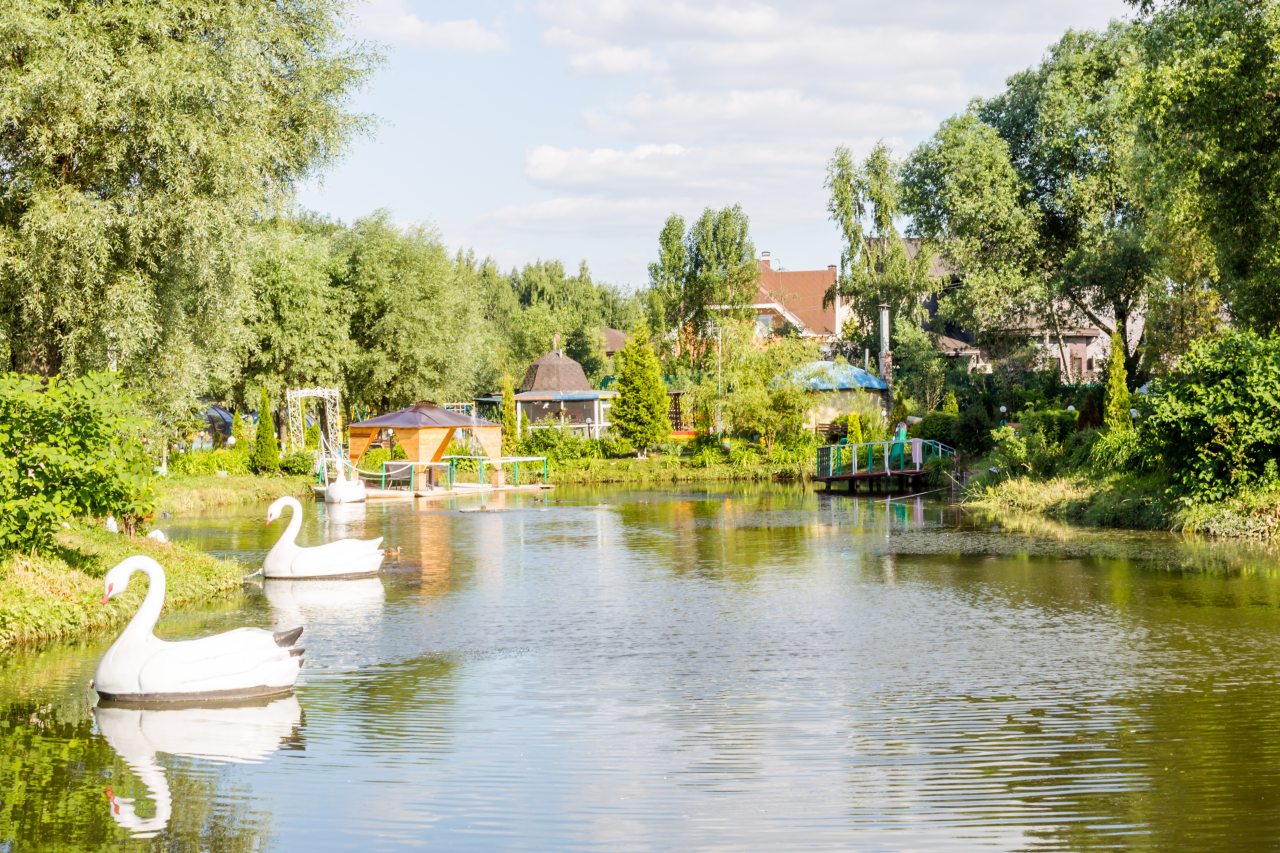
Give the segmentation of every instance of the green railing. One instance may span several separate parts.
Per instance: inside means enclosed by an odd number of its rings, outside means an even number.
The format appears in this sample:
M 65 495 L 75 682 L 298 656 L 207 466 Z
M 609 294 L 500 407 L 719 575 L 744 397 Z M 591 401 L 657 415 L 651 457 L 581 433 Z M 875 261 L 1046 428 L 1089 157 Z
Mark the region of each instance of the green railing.
M 906 439 L 852 444 L 838 444 L 819 447 L 816 453 L 816 476 L 823 477 L 908 473 L 919 471 L 932 460 L 940 458 L 953 462 L 957 453 L 954 449 L 940 442 L 926 439 Z
M 524 463 L 528 472 L 531 463 L 535 471 L 541 468 L 541 483 L 547 484 L 549 476 L 548 458 L 544 456 L 512 457 L 503 457 L 495 461 L 484 456 L 451 455 L 442 457 L 449 462 L 448 485 L 452 489 L 458 480 L 459 472 L 463 470 L 463 463 L 467 460 L 474 460 L 477 464 L 478 474 L 477 483 L 482 484 L 487 483 L 486 471 L 488 467 L 510 464 L 513 468 L 513 485 L 517 486 L 521 485 L 521 464 Z M 466 466 L 467 470 L 471 468 L 470 464 Z

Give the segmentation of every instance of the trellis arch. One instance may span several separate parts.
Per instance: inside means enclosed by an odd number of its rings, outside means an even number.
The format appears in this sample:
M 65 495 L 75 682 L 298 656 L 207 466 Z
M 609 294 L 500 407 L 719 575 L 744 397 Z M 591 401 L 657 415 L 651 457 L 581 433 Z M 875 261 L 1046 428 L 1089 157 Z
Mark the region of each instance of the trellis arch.
M 319 399 L 322 403 L 321 429 L 324 441 L 322 446 L 326 448 L 337 448 L 341 446 L 340 393 L 339 388 L 305 388 L 287 390 L 288 447 L 291 451 L 305 448 L 305 421 L 303 401 L 312 398 Z

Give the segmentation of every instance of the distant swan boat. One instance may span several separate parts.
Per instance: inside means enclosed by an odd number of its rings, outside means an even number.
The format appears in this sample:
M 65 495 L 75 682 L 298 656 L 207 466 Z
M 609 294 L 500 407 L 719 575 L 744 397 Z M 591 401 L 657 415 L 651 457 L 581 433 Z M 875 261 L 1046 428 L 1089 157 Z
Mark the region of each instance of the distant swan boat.
M 266 519 L 267 525 L 275 521 L 286 507 L 293 510 L 287 527 L 265 558 L 262 571 L 265 578 L 330 578 L 366 576 L 379 572 L 384 555 L 380 548 L 382 537 L 369 540 L 344 539 L 309 547 L 299 546 L 296 541 L 301 526 L 302 506 L 296 498 L 286 496 L 278 499 L 269 507 Z

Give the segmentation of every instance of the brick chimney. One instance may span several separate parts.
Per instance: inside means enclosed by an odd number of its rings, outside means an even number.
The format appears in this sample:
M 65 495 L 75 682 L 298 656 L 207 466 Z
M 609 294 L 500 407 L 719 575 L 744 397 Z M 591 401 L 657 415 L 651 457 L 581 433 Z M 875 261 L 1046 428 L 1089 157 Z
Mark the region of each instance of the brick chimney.
M 771 252 L 767 250 L 761 252 L 760 261 L 765 268 L 771 270 Z

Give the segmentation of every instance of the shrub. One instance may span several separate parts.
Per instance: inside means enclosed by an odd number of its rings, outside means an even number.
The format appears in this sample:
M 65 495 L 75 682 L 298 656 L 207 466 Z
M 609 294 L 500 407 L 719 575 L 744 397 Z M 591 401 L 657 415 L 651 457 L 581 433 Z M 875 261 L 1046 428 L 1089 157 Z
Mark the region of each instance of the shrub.
M 313 423 L 305 430 L 304 437 L 304 447 L 307 449 L 315 449 L 319 448 L 321 439 L 320 423 Z
M 1078 417 L 1075 412 L 1055 409 L 1026 410 L 1019 415 L 1020 428 L 1024 434 L 1039 433 L 1047 445 L 1063 445 L 1077 429 Z
M 915 435 L 921 438 L 934 440 L 955 447 L 957 443 L 956 435 L 959 416 L 943 411 L 927 413 L 914 428 Z
M 956 394 L 954 390 L 948 390 L 941 406 L 942 413 L 957 415 L 958 417 L 960 411 Z
M 992 422 L 984 409 L 975 406 L 964 411 L 960 416 L 954 427 L 955 447 L 959 450 L 968 454 L 979 455 L 986 453 L 993 447 L 992 430 Z
M 132 396 L 122 391 L 108 374 L 92 374 L 72 380 L 49 379 L 47 383 L 35 376 L 4 374 L 0 376 L 0 550 L 40 550 L 50 547 L 59 524 L 70 517 L 114 515 L 127 531 L 133 531 L 152 511 L 154 504 L 154 478 L 152 462 L 144 443 L 148 423 L 137 415 L 138 403 Z
M 316 462 L 314 453 L 305 449 L 288 454 L 281 462 L 280 469 L 283 473 L 293 475 L 307 475 L 313 473 L 316 469 Z
M 531 430 L 528 436 L 521 443 L 522 452 L 535 456 L 545 456 L 554 461 L 566 461 L 600 456 L 600 450 L 594 441 L 581 436 L 562 426 L 557 425 Z
M 609 431 L 600 441 L 599 446 L 602 454 L 609 457 L 617 458 L 635 455 L 636 448 L 629 440 L 613 431 Z
M 241 475 L 249 473 L 248 459 L 249 453 L 233 449 L 222 448 L 210 451 L 193 451 L 175 454 L 169 459 L 169 470 L 171 474 L 191 476 L 212 476 L 223 470 L 230 475 Z
M 1195 342 L 1170 376 L 1156 385 L 1148 398 L 1149 412 L 1138 422 L 1139 447 L 1170 475 L 1175 493 L 1192 500 L 1217 500 L 1254 487 L 1270 485 L 1275 477 L 1275 460 L 1280 454 L 1280 407 L 1276 392 L 1280 385 L 1280 336 L 1263 337 L 1253 332 L 1232 332 L 1217 338 Z
M 1107 430 L 1125 429 L 1131 426 L 1130 409 L 1130 396 L 1127 386 L 1124 343 L 1117 333 L 1111 335 L 1111 350 L 1107 365 L 1103 418 L 1103 423 Z

